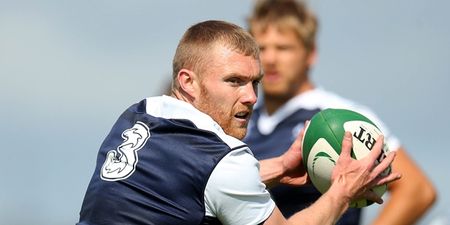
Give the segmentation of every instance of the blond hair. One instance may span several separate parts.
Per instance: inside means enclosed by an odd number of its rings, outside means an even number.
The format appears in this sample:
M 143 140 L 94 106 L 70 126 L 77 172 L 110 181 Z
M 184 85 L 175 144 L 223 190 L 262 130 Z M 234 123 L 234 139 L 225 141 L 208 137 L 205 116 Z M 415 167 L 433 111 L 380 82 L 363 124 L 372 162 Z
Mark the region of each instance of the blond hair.
M 173 79 L 175 80 L 179 71 L 184 68 L 191 70 L 197 73 L 202 73 L 207 67 L 206 62 L 213 47 L 217 44 L 221 44 L 237 52 L 246 56 L 251 56 L 256 59 L 259 59 L 259 49 L 257 44 L 249 33 L 242 28 L 234 24 L 223 21 L 210 20 L 195 24 L 187 30 L 179 42 L 173 61 Z M 173 81 L 173 85 L 178 83 Z
M 294 31 L 307 50 L 312 50 L 315 46 L 318 23 L 316 16 L 308 9 L 305 2 L 293 0 L 261 0 L 256 3 L 252 14 L 248 19 L 248 23 L 250 32 L 257 30 L 263 31 L 267 29 L 269 25 L 273 25 L 283 31 L 290 30 Z

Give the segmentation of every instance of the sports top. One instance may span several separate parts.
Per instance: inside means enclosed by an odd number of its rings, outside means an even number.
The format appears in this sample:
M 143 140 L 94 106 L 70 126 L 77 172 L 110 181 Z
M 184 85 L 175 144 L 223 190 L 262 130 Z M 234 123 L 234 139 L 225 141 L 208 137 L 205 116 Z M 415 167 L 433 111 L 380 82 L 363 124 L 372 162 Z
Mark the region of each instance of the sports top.
M 206 224 L 245 224 L 254 225 L 262 223 L 269 217 L 275 206 L 259 175 L 259 164 L 245 144 L 236 138 L 226 135 L 220 126 L 208 116 L 187 103 L 168 96 L 147 98 L 130 107 L 121 115 L 100 147 L 95 170 L 88 187 L 82 206 L 78 225 L 117 224 L 193 225 Z

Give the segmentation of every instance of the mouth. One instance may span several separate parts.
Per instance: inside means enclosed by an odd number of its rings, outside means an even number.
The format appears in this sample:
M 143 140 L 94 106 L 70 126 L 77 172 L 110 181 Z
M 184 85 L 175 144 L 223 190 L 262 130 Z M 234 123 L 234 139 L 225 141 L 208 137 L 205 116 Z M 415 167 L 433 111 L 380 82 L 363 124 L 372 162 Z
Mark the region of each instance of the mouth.
M 246 122 L 250 119 L 251 113 L 250 111 L 241 111 L 237 113 L 233 116 L 236 118 L 241 121 L 245 121 Z
M 279 75 L 277 71 L 268 71 L 264 74 L 264 78 L 262 78 L 266 81 L 271 82 L 277 81 L 279 77 Z

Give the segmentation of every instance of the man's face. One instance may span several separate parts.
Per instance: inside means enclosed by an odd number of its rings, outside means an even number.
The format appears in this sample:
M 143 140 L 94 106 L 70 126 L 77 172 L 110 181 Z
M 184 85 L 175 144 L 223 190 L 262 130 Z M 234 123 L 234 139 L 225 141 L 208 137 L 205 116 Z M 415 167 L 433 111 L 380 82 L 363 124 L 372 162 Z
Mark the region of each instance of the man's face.
M 306 50 L 303 44 L 292 30 L 285 30 L 281 31 L 276 27 L 271 25 L 265 30 L 255 28 L 257 29 L 252 30 L 253 35 L 261 50 L 260 58 L 264 71 L 264 77 L 262 81 L 265 96 L 272 97 L 290 98 L 300 93 L 300 87 L 303 82 L 307 81 L 307 72 L 312 63 L 311 56 Z
M 219 44 L 209 53 L 207 67 L 200 76 L 199 89 L 200 87 L 200 96 L 195 97 L 193 105 L 201 111 L 211 116 L 223 129 L 229 135 L 241 139 L 246 135 L 247 127 L 252 111 L 253 107 L 257 99 L 257 86 L 262 77 L 259 61 L 250 56 L 244 56 Z

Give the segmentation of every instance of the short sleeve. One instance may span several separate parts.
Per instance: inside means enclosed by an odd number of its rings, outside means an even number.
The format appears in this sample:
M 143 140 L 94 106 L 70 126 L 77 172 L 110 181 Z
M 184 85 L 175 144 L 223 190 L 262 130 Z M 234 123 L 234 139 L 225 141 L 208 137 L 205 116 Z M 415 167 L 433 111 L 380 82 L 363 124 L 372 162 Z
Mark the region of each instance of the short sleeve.
M 245 147 L 239 150 L 234 150 L 227 155 L 217 164 L 208 181 L 205 192 L 205 199 L 206 215 L 216 217 L 225 225 L 237 224 L 246 225 L 254 225 L 259 224 L 267 219 L 275 208 L 275 204 L 266 188 L 265 184 L 261 181 L 259 173 L 259 163 L 250 152 L 249 148 Z

